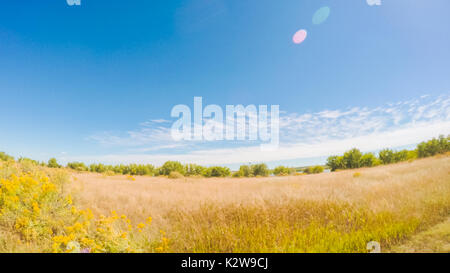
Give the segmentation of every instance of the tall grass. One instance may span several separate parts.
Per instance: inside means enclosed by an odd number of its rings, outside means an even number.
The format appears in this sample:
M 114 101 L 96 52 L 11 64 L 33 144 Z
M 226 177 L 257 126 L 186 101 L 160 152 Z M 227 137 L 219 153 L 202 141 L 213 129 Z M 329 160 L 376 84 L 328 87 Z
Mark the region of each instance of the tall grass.
M 360 208 L 343 203 L 290 200 L 283 203 L 267 203 L 263 208 L 255 206 L 229 206 L 221 208 L 211 206 L 207 206 L 188 216 L 181 212 L 174 212 L 169 216 L 174 223 L 174 236 L 171 246 L 171 251 L 182 252 L 366 252 L 366 244 L 371 241 L 377 241 L 387 247 L 399 242 L 417 229 L 420 223 L 419 219 L 414 217 L 399 217 L 387 212 L 373 212 L 365 208 Z
M 356 170 L 361 175 L 355 179 L 353 170 L 311 176 L 225 179 L 208 180 L 199 178 L 168 182 L 165 178 L 137 178 L 133 188 L 118 178 L 105 180 L 84 176 L 83 189 L 81 203 L 95 204 L 98 212 L 115 202 L 119 210 L 125 211 L 133 218 L 139 219 L 141 213 L 151 214 L 154 218 L 156 227 L 166 229 L 168 240 L 166 252 L 365 252 L 368 241 L 379 241 L 384 251 L 407 240 L 414 234 L 450 217 L 450 156 L 441 156 L 399 164 Z
M 367 243 L 371 241 L 379 241 L 385 250 L 401 242 L 417 231 L 425 228 L 441 220 L 450 215 L 450 199 L 447 195 L 447 198 L 424 204 L 419 218 L 406 209 L 397 213 L 390 211 L 375 212 L 368 207 L 362 207 L 341 202 L 321 201 L 287 200 L 280 202 L 266 202 L 264 206 L 243 206 L 231 205 L 224 207 L 220 207 L 213 205 L 204 206 L 193 213 L 187 214 L 181 210 L 171 212 L 168 216 L 173 226 L 173 238 L 170 250 L 176 252 L 292 252 L 367 252 Z
M 379 241 L 384 251 L 408 239 L 412 235 L 450 217 L 450 158 L 447 154 L 442 156 L 375 168 L 359 169 L 360 176 L 355 179 L 353 170 L 311 176 L 244 178 L 190 178 L 170 180 L 160 177 L 136 177 L 132 182 L 124 176 L 105 176 L 93 174 L 70 174 L 60 169 L 49 169 L 27 161 L 20 163 L 10 161 L 0 163 L 0 252 L 365 252 L 368 241 Z

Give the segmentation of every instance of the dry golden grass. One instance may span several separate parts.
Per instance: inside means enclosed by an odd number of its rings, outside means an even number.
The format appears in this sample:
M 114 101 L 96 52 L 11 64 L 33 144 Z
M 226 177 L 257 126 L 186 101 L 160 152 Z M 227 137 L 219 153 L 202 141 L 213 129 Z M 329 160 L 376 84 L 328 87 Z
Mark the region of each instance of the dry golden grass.
M 393 227 L 390 234 L 381 234 L 382 226 L 377 228 L 373 235 L 385 239 L 388 245 L 398 243 L 405 236 L 439 221 L 450 213 L 450 158 L 448 155 L 380 167 L 301 176 L 254 178 L 191 178 L 169 179 L 161 177 L 137 177 L 132 181 L 123 176 L 108 176 L 86 173 L 73 175 L 75 181 L 70 186 L 76 197 L 75 202 L 82 207 L 89 207 L 97 214 L 107 214 L 112 210 L 125 214 L 135 222 L 143 221 L 148 215 L 153 216 L 155 229 L 173 230 L 173 237 L 177 237 L 174 251 L 197 251 L 201 252 L 244 251 L 290 252 L 301 251 L 360 251 L 362 243 L 353 241 L 336 249 L 331 246 L 311 245 L 312 249 L 305 249 L 300 246 L 282 246 L 285 242 L 277 242 L 280 233 L 291 232 L 292 237 L 283 237 L 282 240 L 292 240 L 295 232 L 297 239 L 305 235 L 304 227 L 299 228 L 295 221 L 303 221 L 308 213 L 314 213 L 313 224 L 328 215 L 327 209 L 336 210 L 350 206 L 349 213 L 358 215 L 361 209 L 368 220 L 376 222 L 377 217 L 387 217 L 384 224 Z M 266 225 L 277 225 L 269 229 L 267 226 L 252 225 L 248 219 L 259 222 L 269 219 Z M 326 233 L 330 231 L 326 222 L 316 230 Z M 250 246 L 239 244 L 244 233 Z M 414 221 L 405 218 L 403 222 L 395 222 L 397 217 L 414 217 Z M 203 238 L 189 236 L 196 232 L 202 233 Z M 346 226 L 340 215 L 336 220 L 342 226 Z M 281 218 L 272 216 L 279 213 L 290 214 Z M 175 234 L 182 234 L 190 240 L 186 241 Z M 361 224 L 361 232 L 369 228 Z M 350 236 L 361 236 L 361 240 L 365 239 L 364 235 L 359 234 Z M 209 243 L 202 240 L 205 236 L 209 238 Z M 346 231 L 353 235 L 358 230 Z M 219 234 L 228 234 L 229 239 Z M 233 246 L 227 243 L 234 240 Z M 340 241 L 333 244 L 345 244 Z
M 194 178 L 170 179 L 162 177 L 135 177 L 135 181 L 130 181 L 124 176 L 106 176 L 88 173 L 74 174 L 76 180 L 71 185 L 72 190 L 76 193 L 78 204 L 89 207 L 96 213 L 108 214 L 112 209 L 127 215 L 135 220 L 141 220 L 147 215 L 151 215 L 155 219 L 175 208 L 188 211 L 197 209 L 203 204 L 211 202 L 222 207 L 231 204 L 258 204 L 263 205 L 265 201 L 270 200 L 281 202 L 288 199 L 293 199 L 342 201 L 353 203 L 365 204 L 374 210 L 403 208 L 405 202 L 412 206 L 416 205 L 431 193 L 447 192 L 450 186 L 450 156 L 437 158 L 430 158 L 380 167 L 303 176 L 272 177 L 260 178 Z M 361 173 L 360 177 L 354 177 L 355 172 Z

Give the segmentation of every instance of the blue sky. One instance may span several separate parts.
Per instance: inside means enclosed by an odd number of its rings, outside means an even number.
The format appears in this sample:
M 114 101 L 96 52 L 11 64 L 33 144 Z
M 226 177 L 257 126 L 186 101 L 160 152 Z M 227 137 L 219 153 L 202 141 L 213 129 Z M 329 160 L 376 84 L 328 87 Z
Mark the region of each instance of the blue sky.
M 2 102 L 0 109 L 0 149 L 13 155 L 45 160 L 53 156 L 64 162 L 76 160 L 91 162 L 119 163 L 137 162 L 159 164 L 167 159 L 234 166 L 242 162 L 264 162 L 298 165 L 322 162 L 326 156 L 355 146 L 367 151 L 413 144 L 433 136 L 450 133 L 449 97 L 450 93 L 450 3 L 446 0 L 385 0 L 379 5 L 370 5 L 364 0 L 332 1 L 205 0 L 175 1 L 104 1 L 82 0 L 81 6 L 68 6 L 65 0 L 49 1 L 7 1 L 0 10 L 0 91 Z M 205 104 L 281 105 L 281 147 L 279 152 L 257 153 L 255 143 L 241 142 L 174 143 L 166 133 L 171 121 L 170 112 L 175 104 L 192 105 L 194 96 L 202 96 Z M 322 24 L 313 24 L 312 16 L 321 7 L 329 7 L 330 15 Z M 308 31 L 307 39 L 301 44 L 292 43 L 292 37 L 300 28 Z

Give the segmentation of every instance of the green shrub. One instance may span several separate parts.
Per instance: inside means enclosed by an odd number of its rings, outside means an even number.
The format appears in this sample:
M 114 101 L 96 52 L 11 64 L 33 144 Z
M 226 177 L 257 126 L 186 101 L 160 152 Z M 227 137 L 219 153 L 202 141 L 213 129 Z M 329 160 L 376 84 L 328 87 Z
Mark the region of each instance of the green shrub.
M 18 160 L 18 162 L 23 164 L 23 163 L 27 164 L 31 164 L 37 166 L 41 164 L 38 161 L 30 159 L 31 158 L 20 157 Z
M 55 158 L 51 158 L 48 162 L 48 165 L 46 165 L 50 168 L 59 168 L 62 167 L 58 164 L 56 159 Z
M 303 171 L 304 173 L 309 174 L 315 174 L 322 173 L 324 171 L 324 167 L 320 166 L 312 166 L 305 168 Z
M 237 178 L 242 177 L 242 176 L 238 170 L 237 172 L 233 172 L 232 176 L 233 178 Z
M 417 147 L 417 156 L 420 158 L 432 156 L 439 154 L 443 154 L 450 151 L 450 136 L 447 137 L 447 138 L 442 135 L 438 137 L 440 138 L 433 138 L 432 140 L 425 142 L 420 143 Z
M 182 174 L 176 171 L 172 171 L 168 176 L 168 178 L 173 179 L 180 179 L 184 177 Z
M 270 170 L 268 168 L 266 164 L 256 164 L 252 165 L 242 165 L 239 170 L 235 176 L 236 177 L 246 177 L 263 176 L 267 176 L 270 174 Z
M 119 173 L 133 175 L 142 175 L 140 176 L 147 175 L 153 175 L 155 169 L 154 166 L 149 164 L 145 165 L 129 164 L 131 165 L 125 166 L 121 166 L 121 169 L 119 169 Z
M 324 167 L 320 166 L 316 166 L 314 167 L 313 168 L 313 173 L 323 173 L 324 171 Z
M 354 148 L 350 150 L 346 152 L 345 151 L 343 158 L 345 167 L 349 169 L 358 168 L 361 166 L 361 162 L 362 154 L 359 149 Z
M 277 176 L 284 176 L 289 175 L 295 172 L 295 170 L 294 169 L 283 166 L 278 166 L 273 170 L 273 174 Z
M 99 163 L 101 164 L 91 164 L 89 167 L 89 171 L 92 172 L 103 173 L 109 170 L 109 169 L 106 165 Z
M 89 169 L 84 163 L 78 162 L 70 162 L 72 163 L 68 163 L 67 166 L 68 168 L 78 171 L 88 171 Z
M 186 171 L 184 166 L 179 162 L 175 161 L 166 161 L 159 169 L 159 174 L 162 175 L 168 175 L 172 172 L 177 172 L 183 175 L 184 175 Z
M 418 157 L 417 152 L 417 150 L 412 150 L 408 151 L 407 159 L 410 160 L 416 159 Z
M 416 158 L 416 153 L 413 151 L 404 150 L 398 151 L 394 151 L 390 149 L 384 149 L 379 152 L 379 158 L 381 163 L 384 164 L 389 164 L 401 162 Z
M 185 166 L 186 172 L 185 176 L 201 176 L 205 173 L 207 168 L 206 167 L 194 164 L 189 164 Z
M 14 157 L 11 156 L 3 152 L 0 152 L 0 161 L 14 161 Z
M 237 172 L 240 177 L 249 177 L 253 176 L 252 171 L 250 166 L 246 165 L 242 165 L 241 167 L 240 165 L 240 168 L 238 172 Z
M 212 167 L 207 168 L 203 174 L 206 177 L 225 177 L 230 176 L 231 172 L 229 168 L 225 167 L 216 166 Z
M 371 167 L 376 166 L 381 164 L 380 160 L 372 153 L 365 153 L 367 154 L 363 154 L 360 161 L 360 166 L 363 167 Z
M 390 149 L 384 149 L 379 152 L 379 158 L 383 165 L 384 164 L 389 164 L 394 163 L 394 151 Z
M 252 175 L 255 176 L 268 176 L 269 174 L 269 170 L 266 164 L 256 164 L 251 166 Z
M 408 150 L 403 150 L 395 152 L 394 153 L 394 161 L 395 163 L 400 162 L 407 161 L 408 159 Z
M 327 163 L 326 165 L 332 170 L 330 171 L 335 171 L 339 169 L 345 169 L 344 160 L 342 156 L 331 156 L 327 158 Z

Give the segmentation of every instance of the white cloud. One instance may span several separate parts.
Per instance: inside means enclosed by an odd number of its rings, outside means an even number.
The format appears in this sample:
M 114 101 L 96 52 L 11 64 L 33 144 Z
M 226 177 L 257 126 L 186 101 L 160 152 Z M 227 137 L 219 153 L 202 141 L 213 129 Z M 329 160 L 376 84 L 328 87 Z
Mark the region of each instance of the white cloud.
M 307 113 L 301 114 L 284 112 L 280 117 L 280 148 L 274 152 L 262 152 L 258 143 L 246 142 L 228 143 L 227 141 L 211 142 L 173 141 L 170 135 L 170 127 L 158 126 L 151 122 L 142 124 L 140 129 L 128 132 L 121 136 L 108 133 L 103 133 L 92 136 L 89 139 L 107 146 L 122 146 L 127 149 L 121 154 L 114 154 L 99 156 L 83 156 L 70 159 L 90 162 L 119 163 L 131 163 L 144 162 L 158 165 L 168 160 L 177 160 L 188 163 L 210 164 L 233 164 L 245 162 L 264 162 L 328 156 L 334 154 L 339 154 L 355 146 L 363 151 L 371 151 L 389 147 L 396 147 L 413 144 L 444 134 L 450 134 L 450 96 L 445 95 L 436 98 L 429 96 L 388 104 L 384 106 L 372 108 L 364 107 L 353 107 L 343 110 L 325 110 L 315 113 Z
M 373 6 L 375 5 L 380 6 L 381 4 L 381 0 L 366 0 L 368 5 Z
M 430 97 L 416 99 L 383 106 L 370 109 L 367 107 L 353 107 L 346 110 L 327 110 L 316 113 L 300 114 L 293 113 L 282 116 L 280 122 L 281 134 L 280 138 L 284 143 L 289 142 L 289 143 L 301 141 L 305 143 L 309 143 L 319 139 L 342 139 L 388 131 L 409 126 L 415 123 L 424 122 L 430 123 L 438 121 L 448 121 L 450 116 L 450 96 L 441 96 L 434 99 Z
M 205 150 L 199 150 L 188 153 L 183 153 L 169 154 L 165 153 L 153 154 L 132 154 L 77 157 L 72 157 L 71 160 L 81 160 L 91 162 L 101 162 L 113 164 L 120 163 L 140 163 L 145 162 L 160 165 L 169 160 L 176 160 L 185 163 L 193 163 L 209 165 L 214 164 L 233 164 L 245 162 L 266 162 L 327 156 L 335 154 L 340 154 L 349 149 L 356 147 L 363 151 L 370 151 L 377 150 L 388 147 L 398 147 L 416 143 L 450 131 L 450 121 L 441 121 L 432 123 L 419 123 L 407 127 L 384 132 L 375 133 L 367 135 L 336 140 L 330 139 L 324 142 L 308 143 L 294 143 L 281 146 L 276 152 L 262 152 L 259 146 L 233 148 L 225 149 L 220 148 Z
M 158 123 L 169 123 L 170 121 L 169 120 L 161 119 L 155 119 L 150 121 L 153 121 L 151 122 Z

